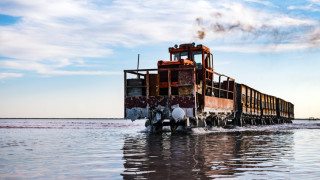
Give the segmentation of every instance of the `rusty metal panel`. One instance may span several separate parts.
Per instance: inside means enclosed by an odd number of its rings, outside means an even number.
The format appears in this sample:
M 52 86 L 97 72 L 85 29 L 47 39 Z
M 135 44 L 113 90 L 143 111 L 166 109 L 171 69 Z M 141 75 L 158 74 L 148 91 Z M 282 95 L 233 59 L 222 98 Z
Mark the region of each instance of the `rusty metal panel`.
M 264 103 L 263 114 L 266 115 L 267 113 L 268 102 L 267 101 L 267 95 L 264 95 Z
M 203 88 L 203 84 L 201 80 L 198 85 L 197 83 L 197 85 L 196 90 L 197 88 L 197 93 L 202 94 L 203 93 L 202 88 Z
M 171 103 L 173 105 L 179 104 L 179 107 L 184 108 L 195 108 L 195 99 L 193 95 L 190 95 L 186 96 L 172 96 Z
M 260 92 L 256 92 L 258 93 L 257 96 L 257 115 L 260 116 L 261 114 L 261 93 Z
M 159 94 L 159 77 L 158 79 L 159 75 L 157 74 L 149 74 L 149 83 L 150 89 L 149 87 L 150 92 L 150 96 L 158 96 Z
M 289 110 L 290 108 L 289 113 L 290 111 L 289 115 L 290 117 L 288 118 L 293 119 L 294 119 L 294 105 L 291 103 L 289 103 Z
M 126 99 L 127 95 L 127 74 L 128 73 L 124 72 L 124 99 Z M 127 116 L 126 111 L 125 100 L 124 102 L 124 117 L 126 117 Z
M 249 87 L 247 87 L 247 114 L 250 114 L 251 116 L 252 112 L 252 108 L 253 108 L 252 106 L 252 102 L 253 98 L 252 100 L 253 93 L 251 88 Z
M 179 95 L 192 95 L 194 90 L 193 87 L 194 86 L 182 86 L 184 87 L 179 87 L 178 92 L 179 90 Z
M 195 72 L 191 71 L 182 71 L 184 70 L 178 72 L 178 79 L 179 85 L 193 85 L 194 82 L 193 75 L 194 77 L 193 73 Z
M 261 105 L 262 111 L 265 107 L 265 95 L 263 94 L 261 94 Z
M 271 98 L 271 105 L 272 103 L 271 108 L 272 109 L 271 112 L 273 116 L 276 116 L 276 99 L 273 95 Z
M 140 108 L 144 108 L 148 107 L 151 109 L 153 109 L 159 106 L 165 107 L 168 106 L 179 104 L 179 107 L 184 108 L 194 108 L 195 106 L 195 99 L 193 95 L 188 95 L 190 96 L 172 96 L 171 98 L 168 96 L 151 96 L 148 98 L 144 97 L 146 96 L 131 97 L 127 97 L 125 100 L 125 107 L 128 108 L 133 108 L 137 107 Z
M 149 71 L 147 71 L 146 78 L 146 87 L 145 91 L 147 91 L 145 93 L 148 98 L 149 96 L 150 90 L 149 87 L 150 89 L 149 82 L 149 74 L 150 76 Z
M 264 94 L 261 94 L 261 97 L 262 101 L 261 99 L 262 103 L 262 114 L 265 115 L 263 116 L 268 115 L 268 96 Z
M 154 97 L 150 97 L 147 102 L 149 106 L 150 109 L 153 109 L 159 106 L 161 106 L 165 107 L 169 105 L 170 101 L 169 97 L 167 96 L 156 96 Z
M 251 100 L 250 96 L 251 98 L 251 89 L 247 87 L 246 93 L 247 93 L 246 105 L 247 109 L 247 110 L 248 115 L 251 111 L 250 106 Z
M 256 94 L 255 90 L 252 89 L 251 102 L 251 114 L 254 115 L 255 113 L 255 98 Z
M 259 112 L 259 107 L 260 109 L 259 103 L 260 101 L 259 100 L 260 92 L 259 92 L 255 90 L 253 90 L 254 92 L 254 96 L 253 101 L 254 99 L 253 104 L 253 115 L 260 115 Z
M 246 86 L 242 85 L 241 85 L 241 101 L 242 105 L 243 113 L 247 113 L 246 98 Z
M 289 118 L 291 117 L 290 110 L 291 112 L 290 107 L 290 103 L 283 100 L 279 98 L 277 98 L 277 114 L 278 118 Z
M 126 97 L 125 100 L 125 107 L 127 108 L 131 108 L 136 107 L 145 108 L 147 107 L 147 103 L 146 99 L 148 99 L 144 96 L 137 96 L 135 97 Z
M 214 97 L 206 96 L 205 97 L 205 108 L 209 108 L 225 110 L 233 110 L 234 104 L 234 100 L 227 99 Z

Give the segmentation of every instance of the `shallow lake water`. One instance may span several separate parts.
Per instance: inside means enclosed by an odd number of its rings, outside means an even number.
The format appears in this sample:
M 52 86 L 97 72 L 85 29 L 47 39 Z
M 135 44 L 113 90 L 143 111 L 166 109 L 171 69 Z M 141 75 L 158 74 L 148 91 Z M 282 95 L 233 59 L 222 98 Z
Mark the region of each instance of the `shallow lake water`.
M 232 129 L 214 128 L 207 131 L 200 129 L 194 129 L 191 133 L 183 134 L 173 134 L 169 133 L 153 134 L 146 132 L 143 120 L 133 122 L 125 120 L 77 119 L 0 119 L 0 179 L 221 179 L 320 179 L 320 121 L 301 121 L 295 120 L 293 124 L 285 124 L 281 125 L 240 127 Z

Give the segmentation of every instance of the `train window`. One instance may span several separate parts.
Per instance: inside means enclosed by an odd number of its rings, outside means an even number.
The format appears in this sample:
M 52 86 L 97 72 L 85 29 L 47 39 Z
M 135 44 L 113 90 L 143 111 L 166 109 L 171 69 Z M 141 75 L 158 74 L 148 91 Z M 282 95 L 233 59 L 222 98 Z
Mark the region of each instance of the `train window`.
M 181 52 L 180 57 L 180 59 L 189 59 L 188 56 L 188 52 Z
M 207 53 L 204 54 L 205 64 L 206 62 L 205 66 L 206 68 L 213 69 L 212 56 L 212 54 L 208 53 Z
M 180 58 L 179 57 L 179 53 L 173 53 L 172 56 L 172 60 L 175 61 L 179 60 Z
M 210 54 L 211 68 L 214 69 L 213 60 L 213 56 L 214 55 Z
M 205 68 L 209 68 L 210 67 L 209 60 L 209 56 L 208 58 L 207 53 L 204 53 L 204 54 Z
M 202 51 L 193 51 L 192 53 L 193 55 L 194 63 L 197 69 L 202 69 Z

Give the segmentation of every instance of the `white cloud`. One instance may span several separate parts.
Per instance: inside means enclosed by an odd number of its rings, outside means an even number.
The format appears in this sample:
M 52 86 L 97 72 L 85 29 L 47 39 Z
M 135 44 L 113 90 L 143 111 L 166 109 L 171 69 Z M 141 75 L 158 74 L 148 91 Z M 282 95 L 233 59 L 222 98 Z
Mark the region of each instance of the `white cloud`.
M 230 24 L 236 22 L 240 22 L 245 24 L 249 26 L 257 27 L 258 28 L 264 25 L 275 27 L 288 27 L 292 26 L 315 25 L 316 21 L 312 20 L 293 17 L 291 17 L 286 14 L 285 14 L 278 12 L 272 12 L 261 9 L 259 9 L 251 8 L 239 3 L 229 3 L 227 4 L 223 4 L 223 9 L 219 8 L 218 10 L 215 10 L 215 12 L 219 12 L 222 16 L 219 20 L 223 23 L 228 23 Z
M 247 2 L 251 2 L 266 5 L 264 6 L 268 6 L 277 7 L 275 5 L 268 1 L 256 0 L 244 0 Z
M 254 45 L 249 45 L 235 46 L 229 45 L 231 46 L 215 46 L 213 49 L 217 50 L 215 51 L 231 52 L 250 53 L 254 53 L 258 52 L 265 53 L 282 52 L 286 52 L 300 50 L 309 49 L 313 48 L 313 45 L 308 43 L 293 43 L 291 44 L 285 44 L 261 45 L 260 46 Z
M 0 73 L 0 79 L 11 78 L 15 78 L 24 76 L 22 75 L 24 74 L 16 73 Z
M 29 1 L 13 0 L 13 1 L 0 1 L 1 13 L 22 17 L 21 22 L 12 26 L 0 27 L 0 55 L 3 56 L 18 59 L 41 60 L 47 59 L 83 57 L 105 57 L 112 53 L 111 46 L 132 46 L 149 42 L 170 40 L 173 41 L 189 35 L 185 30 L 187 26 L 186 19 L 188 19 L 192 22 L 194 18 L 187 15 L 182 15 L 189 9 L 181 9 L 183 13 L 179 15 L 180 11 L 176 11 L 175 5 L 168 9 L 165 3 L 151 3 L 124 1 L 116 1 L 114 5 L 98 5 L 88 1 L 74 1 L 70 0 L 60 1 Z M 172 29 L 181 31 L 178 37 Z M 178 23 L 171 17 L 176 17 L 181 20 Z M 181 6 L 182 2 L 176 4 Z
M 307 0 L 311 3 L 313 3 L 317 5 L 320 5 L 320 0 Z
M 314 47 L 314 48 L 318 46 L 320 43 L 320 26 L 319 26 L 315 28 L 307 34 L 305 36 L 301 37 L 300 36 L 300 41 L 306 41 L 310 42 L 310 45 Z
M 195 23 L 196 17 L 202 17 L 209 25 L 213 21 L 212 14 L 218 12 L 223 14 L 219 21 L 227 23 L 235 23 L 240 22 L 247 28 L 252 27 L 261 28 L 266 25 L 275 28 L 282 27 L 287 28 L 314 25 L 315 21 L 293 17 L 279 12 L 274 12 L 253 8 L 240 3 L 217 1 L 213 2 L 206 0 L 191 1 L 179 0 L 148 1 L 144 0 L 137 1 L 125 0 L 119 0 L 110 2 L 87 0 L 28 1 L 22 0 L 1 0 L 0 5 L 0 13 L 21 17 L 21 21 L 11 26 L 0 26 L 0 56 L 7 57 L 13 59 L 0 62 L 3 66 L 11 69 L 32 71 L 42 74 L 54 75 L 83 74 L 110 74 L 109 71 L 70 71 L 60 69 L 67 67 L 89 67 L 91 64 L 75 63 L 79 59 L 98 57 L 109 57 L 113 52 L 113 48 L 130 47 L 143 44 L 166 42 L 189 42 L 194 41 L 198 28 Z M 226 42 L 233 43 L 235 38 L 241 39 L 242 33 L 234 31 L 226 34 L 208 32 L 205 41 L 214 41 L 220 38 L 224 38 Z M 273 4 L 267 1 L 257 0 L 245 0 L 247 1 L 272 6 Z M 282 44 L 289 49 L 295 47 L 301 49 L 294 44 Z M 319 1 L 313 0 L 315 4 Z
M 54 64 L 42 64 L 38 62 L 34 61 L 16 60 L 1 60 L 0 63 L 0 67 L 3 69 L 25 70 L 29 71 L 33 71 L 46 76 L 63 75 L 119 75 L 123 72 L 115 71 L 76 71 L 58 70 L 58 68 L 66 67 L 67 66 L 73 64 L 67 59 L 63 59 L 59 62 L 55 62 Z M 22 77 L 20 76 L 15 76 L 18 77 Z
M 320 43 L 316 41 L 311 42 L 312 38 L 305 39 L 301 38 L 309 35 L 311 30 L 319 25 L 317 21 L 310 19 L 293 17 L 279 12 L 274 12 L 272 13 L 266 10 L 251 8 L 239 3 L 225 3 L 218 10 L 214 10 L 211 18 L 207 19 L 203 18 L 203 21 L 198 28 L 204 31 L 206 35 L 205 40 L 209 42 L 216 38 L 221 44 L 216 43 L 216 49 L 231 52 L 243 52 L 247 53 L 258 52 L 275 52 L 301 50 L 313 48 L 319 48 Z
M 316 8 L 312 5 L 314 4 L 309 4 L 305 6 L 290 6 L 286 9 L 291 10 L 305 10 L 310 11 L 308 10 L 315 12 L 320 12 L 320 9 L 318 8 Z
M 320 0 L 306 0 L 311 4 L 309 4 L 302 6 L 290 6 L 286 9 L 291 10 L 303 10 L 315 12 L 320 12 L 320 7 L 319 9 L 320 4 Z
M 110 72 L 108 71 L 71 71 L 55 70 L 48 70 L 50 71 L 42 72 L 46 75 L 120 75 L 123 73 L 119 71 Z
M 35 61 L 21 60 L 0 60 L 0 67 L 3 69 L 11 69 L 20 70 L 35 71 L 38 73 L 43 73 L 48 71 L 52 69 L 65 67 L 66 66 L 71 65 L 71 64 L 68 59 L 63 59 L 59 62 L 54 62 L 50 64 L 43 64 L 39 62 Z

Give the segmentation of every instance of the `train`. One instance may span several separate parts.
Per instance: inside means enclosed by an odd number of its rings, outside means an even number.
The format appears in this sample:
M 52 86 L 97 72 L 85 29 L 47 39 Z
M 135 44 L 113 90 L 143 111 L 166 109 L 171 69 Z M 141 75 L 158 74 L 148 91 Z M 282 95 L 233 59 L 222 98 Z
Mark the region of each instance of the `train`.
M 200 127 L 216 126 L 220 127 L 235 126 L 258 125 L 266 125 L 286 123 L 291 123 L 294 118 L 294 104 L 277 97 L 263 93 L 244 84 L 238 83 L 232 78 L 226 75 L 215 72 L 213 65 L 213 56 L 209 48 L 201 44 L 187 43 L 169 47 L 170 61 L 159 60 L 155 69 L 140 69 L 124 70 L 124 118 L 133 120 L 140 119 L 146 119 L 146 126 L 151 128 L 152 131 L 158 132 L 163 130 L 165 126 L 169 126 L 172 133 L 178 129 L 189 130 L 193 128 Z

